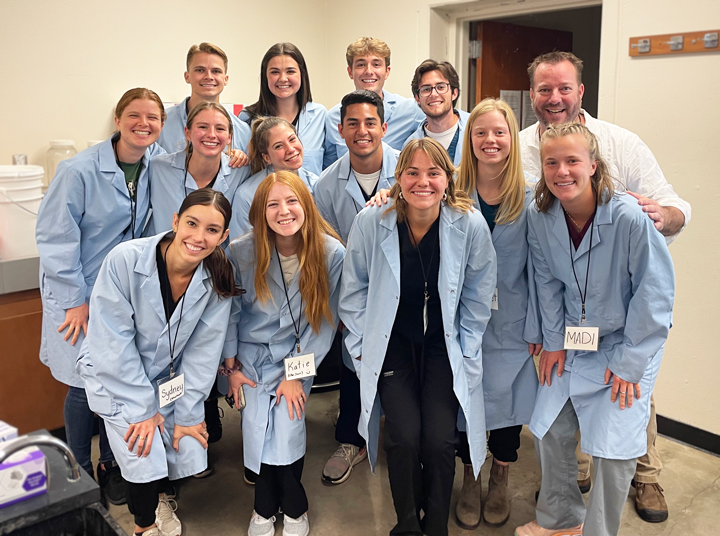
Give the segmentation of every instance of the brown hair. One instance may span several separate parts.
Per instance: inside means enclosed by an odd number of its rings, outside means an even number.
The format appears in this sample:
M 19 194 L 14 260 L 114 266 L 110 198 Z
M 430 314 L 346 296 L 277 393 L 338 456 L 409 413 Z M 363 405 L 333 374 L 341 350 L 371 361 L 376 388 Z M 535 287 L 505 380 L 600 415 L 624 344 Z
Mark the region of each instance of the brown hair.
M 186 61 L 186 68 L 189 72 L 192 59 L 195 55 L 202 52 L 219 56 L 223 61 L 225 70 L 227 73 L 228 65 L 228 58 L 225 52 L 219 47 L 207 42 L 203 42 L 198 45 L 191 46 L 187 54 Z
M 149 89 L 143 88 L 134 88 L 125 92 L 118 102 L 115 108 L 115 117 L 120 119 L 125 108 L 133 101 L 139 99 L 154 101 L 159 107 L 161 114 L 161 122 L 165 123 L 166 115 L 163 103 L 157 93 Z
M 378 39 L 370 37 L 361 37 L 349 45 L 346 52 L 346 59 L 348 67 L 352 68 L 354 58 L 360 56 L 375 55 L 385 60 L 386 67 L 390 66 L 390 49 L 386 43 Z
M 403 149 L 399 156 L 395 172 L 396 183 L 392 186 L 389 195 L 395 202 L 384 212 L 383 216 L 393 210 L 397 210 L 397 221 L 405 221 L 407 214 L 407 201 L 400 197 L 401 192 L 400 177 L 410 165 L 414 156 L 417 151 L 423 151 L 434 165 L 443 170 L 446 174 L 448 180 L 445 203 L 456 212 L 463 213 L 473 210 L 473 203 L 466 193 L 456 187 L 454 179 L 455 168 L 446 151 L 439 143 L 430 137 L 411 140 Z
M 290 128 L 297 135 L 295 127 L 284 119 L 276 116 L 271 117 L 258 117 L 253 123 L 251 137 L 248 146 L 248 157 L 250 161 L 251 174 L 255 174 L 268 166 L 263 158 L 263 154 L 268 154 L 270 131 L 280 125 L 284 125 Z
M 319 333 L 323 318 L 329 322 L 333 322 L 330 306 L 330 286 L 325 257 L 325 234 L 340 241 L 339 237 L 332 227 L 323 219 L 315 205 L 312 195 L 303 181 L 291 171 L 278 171 L 267 176 L 259 185 L 254 197 L 249 214 L 249 221 L 252 226 L 255 240 L 255 256 L 256 262 L 254 284 L 257 297 L 263 303 L 272 298 L 267 281 L 267 275 L 275 243 L 275 234 L 267 224 L 266 213 L 266 205 L 271 188 L 277 183 L 285 185 L 296 195 L 305 215 L 305 219 L 300 232 L 300 240 L 297 253 L 300 274 L 299 287 L 301 295 L 306 304 L 305 313 L 308 322 L 315 333 Z
M 190 130 L 198 114 L 205 110 L 213 110 L 219 112 L 224 115 L 228 123 L 228 130 L 230 143 L 230 147 L 232 150 L 233 130 L 233 124 L 230 115 L 225 108 L 225 107 L 218 103 L 203 101 L 196 105 L 190 112 L 187 119 L 186 124 L 187 129 Z M 188 141 L 186 148 L 186 169 L 193 151 L 192 143 Z
M 568 61 L 575 67 L 578 85 L 582 85 L 583 61 L 570 52 L 557 51 L 554 51 L 537 56 L 528 67 L 528 73 L 530 84 L 530 88 L 534 88 L 534 74 L 539 65 L 543 63 L 554 65 L 564 61 Z
M 420 64 L 416 69 L 411 84 L 411 91 L 415 97 L 419 97 L 420 83 L 423 75 L 429 72 L 435 71 L 439 71 L 442 76 L 449 81 L 451 89 L 451 93 L 457 89 L 459 94 L 452 101 L 453 108 L 455 108 L 460 95 L 459 76 L 454 67 L 448 61 L 437 62 L 432 59 L 427 59 Z
M 597 166 L 595 172 L 591 177 L 591 185 L 598 206 L 608 202 L 615 192 L 615 187 L 607 165 L 600 155 L 597 140 L 585 125 L 578 123 L 567 123 L 558 125 L 551 125 L 542 136 L 540 143 L 541 173 L 540 179 L 536 186 L 535 199 L 539 212 L 547 212 L 553 204 L 556 199 L 546 184 L 542 156 L 543 150 L 547 141 L 571 135 L 579 135 L 584 141 L 589 152 L 590 160 L 596 162 Z

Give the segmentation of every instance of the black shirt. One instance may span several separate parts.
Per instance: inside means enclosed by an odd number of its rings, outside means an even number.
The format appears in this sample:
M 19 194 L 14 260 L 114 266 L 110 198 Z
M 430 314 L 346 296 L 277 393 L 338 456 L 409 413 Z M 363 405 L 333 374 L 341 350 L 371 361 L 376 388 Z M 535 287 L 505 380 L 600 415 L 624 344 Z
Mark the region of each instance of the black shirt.
M 486 203 L 478 193 L 478 198 L 482 215 L 483 215 L 488 225 L 490 232 L 492 233 L 494 229 L 495 225 L 495 221 L 496 215 L 500 205 L 491 205 Z
M 157 244 L 156 253 L 156 259 L 161 292 L 166 318 L 167 319 L 171 318 L 179 301 L 174 301 L 167 271 L 167 268 L 163 256 L 163 243 L 161 242 Z

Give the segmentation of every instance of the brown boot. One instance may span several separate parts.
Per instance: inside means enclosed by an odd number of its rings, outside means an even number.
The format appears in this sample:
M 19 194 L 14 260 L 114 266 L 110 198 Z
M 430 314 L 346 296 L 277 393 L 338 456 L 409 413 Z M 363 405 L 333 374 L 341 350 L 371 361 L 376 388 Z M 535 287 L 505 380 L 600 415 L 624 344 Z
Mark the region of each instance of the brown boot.
M 668 519 L 668 507 L 664 498 L 663 490 L 658 483 L 645 483 L 634 481 L 634 485 L 636 489 L 635 508 L 639 516 L 645 521 L 651 523 L 661 523 Z
M 460 496 L 457 503 L 455 512 L 458 525 L 467 530 L 472 530 L 478 527 L 481 521 L 482 499 L 482 485 L 480 475 L 475 480 L 472 465 L 464 465 L 464 469 L 463 484 Z
M 490 474 L 488 492 L 485 502 L 483 517 L 487 525 L 494 527 L 499 527 L 503 525 L 508 521 L 510 514 L 510 504 L 508 496 L 508 482 L 509 466 L 504 466 L 493 460 Z

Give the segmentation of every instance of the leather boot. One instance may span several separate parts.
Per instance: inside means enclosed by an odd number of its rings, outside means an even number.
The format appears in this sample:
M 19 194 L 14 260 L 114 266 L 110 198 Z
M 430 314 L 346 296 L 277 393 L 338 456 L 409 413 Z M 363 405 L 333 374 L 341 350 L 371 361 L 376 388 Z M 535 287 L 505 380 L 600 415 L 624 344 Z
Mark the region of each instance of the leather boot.
M 465 464 L 464 469 L 463 484 L 460 496 L 457 503 L 455 512 L 458 525 L 467 530 L 472 530 L 478 527 L 481 521 L 482 501 L 482 485 L 480 475 L 475 480 L 472 465 Z
M 508 496 L 508 482 L 509 466 L 500 465 L 495 459 L 493 462 L 490 474 L 488 492 L 485 502 L 483 517 L 487 525 L 494 527 L 499 527 L 503 525 L 508 521 L 510 514 L 510 504 Z

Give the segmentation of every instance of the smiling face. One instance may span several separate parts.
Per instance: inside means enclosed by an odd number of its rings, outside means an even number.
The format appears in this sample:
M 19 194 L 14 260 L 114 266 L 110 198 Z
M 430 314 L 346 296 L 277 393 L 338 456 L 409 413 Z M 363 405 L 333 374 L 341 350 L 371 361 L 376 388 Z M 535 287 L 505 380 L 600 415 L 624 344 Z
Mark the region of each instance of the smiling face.
M 301 74 L 300 69 L 296 61 L 290 55 L 280 55 L 272 58 L 268 63 L 266 74 L 270 92 L 278 99 L 285 99 L 290 97 L 294 97 L 301 87 Z
M 204 156 L 211 157 L 215 157 L 225 150 L 230 141 L 229 123 L 226 116 L 217 110 L 208 109 L 200 112 L 196 115 L 189 129 L 185 126 L 185 136 L 188 141 L 192 143 L 193 149 L 193 154 L 198 153 Z
M 473 153 L 478 161 L 478 169 L 487 168 L 499 171 L 505 164 L 510 153 L 511 145 L 511 137 L 506 117 L 499 111 L 493 110 L 479 116 L 474 122 L 471 129 L 471 138 Z
M 591 178 L 595 173 L 597 166 L 596 161 L 590 158 L 590 152 L 587 143 L 579 133 L 544 141 L 541 147 L 541 152 L 544 180 L 551 193 L 557 198 L 568 212 L 574 212 L 580 209 L 593 206 L 595 202 L 594 194 L 592 190 Z
M 445 116 L 453 111 L 453 100 L 457 98 L 459 94 L 458 89 L 452 89 L 449 82 L 438 69 L 423 74 L 420 80 L 419 87 L 420 94 L 414 98 L 428 118 L 438 119 Z M 446 93 L 440 93 L 437 87 L 439 84 L 441 88 L 447 87 Z M 423 97 L 422 93 L 430 88 L 433 88 L 429 95 Z
M 305 220 L 305 214 L 297 195 L 287 185 L 280 183 L 274 183 L 268 194 L 265 209 L 265 214 L 267 223 L 270 229 L 280 236 L 285 237 L 290 237 L 295 235 L 299 232 L 303 225 Z
M 565 60 L 555 64 L 541 63 L 537 68 L 534 74 L 533 88 L 530 93 L 534 112 L 545 129 L 551 124 L 558 124 L 577 121 L 580 112 L 584 90 L 584 85 L 578 83 L 576 69 L 570 61 Z
M 398 179 L 403 197 L 408 205 L 408 216 L 412 218 L 414 214 L 430 210 L 439 210 L 440 203 L 448 185 L 448 177 L 443 169 L 435 165 L 423 150 L 416 150 L 408 167 L 403 171 Z
M 301 168 L 303 163 L 303 147 L 299 139 L 293 129 L 285 124 L 279 124 L 271 129 L 268 138 L 268 144 L 267 153 L 263 153 L 263 158 L 266 163 L 272 165 L 276 171 L 288 170 L 289 171 L 295 171 Z
M 369 55 L 365 56 L 357 56 L 353 58 L 352 67 L 347 68 L 349 76 L 354 82 L 356 89 L 364 89 L 372 91 L 376 93 L 382 98 L 382 94 L 384 83 L 387 79 L 390 73 L 390 67 L 386 65 L 385 59 L 374 55 Z
M 387 124 L 381 122 L 377 109 L 374 105 L 367 103 L 358 103 L 347 106 L 345 118 L 339 128 L 340 135 L 345 141 L 350 152 L 354 155 L 360 157 L 368 157 L 375 153 L 380 146 L 387 129 Z
M 162 127 L 162 112 L 156 102 L 148 99 L 134 99 L 123 110 L 120 118 L 115 118 L 116 129 L 120 132 L 120 143 L 132 151 L 144 150 L 158 140 Z
M 229 230 L 225 229 L 225 220 L 221 212 L 211 205 L 192 205 L 180 215 L 175 213 L 173 219 L 173 229 L 176 234 L 172 244 L 174 250 L 178 253 L 181 260 L 192 265 L 196 265 L 211 254 L 228 236 Z
M 193 96 L 197 96 L 205 100 L 210 100 L 215 101 L 222 92 L 228 81 L 228 76 L 225 71 L 224 61 L 219 55 L 203 52 L 199 52 L 193 55 L 188 71 L 184 75 L 186 82 L 191 85 Z

